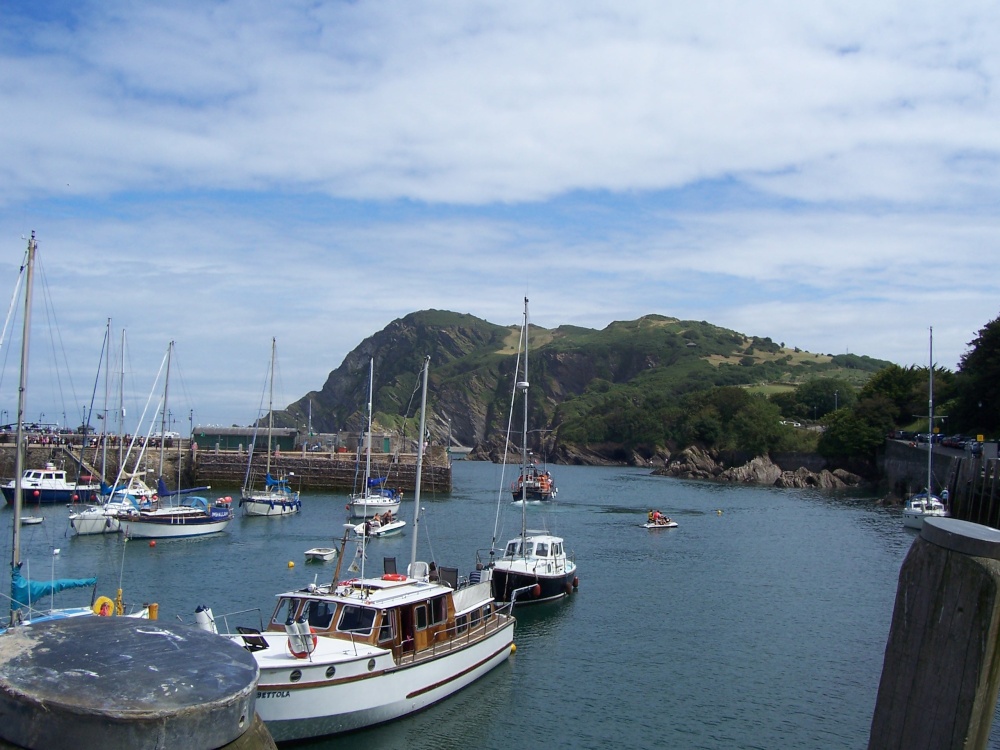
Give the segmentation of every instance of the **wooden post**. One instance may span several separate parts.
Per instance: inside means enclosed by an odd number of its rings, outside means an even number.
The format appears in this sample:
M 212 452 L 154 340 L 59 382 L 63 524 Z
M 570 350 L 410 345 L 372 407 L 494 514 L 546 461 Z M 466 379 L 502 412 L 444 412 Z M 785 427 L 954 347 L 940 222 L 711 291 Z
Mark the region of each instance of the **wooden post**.
M 869 741 L 869 750 L 891 749 L 980 750 L 987 746 L 1000 683 L 1000 530 L 952 518 L 925 519 L 920 535 L 914 542 L 902 566 Z

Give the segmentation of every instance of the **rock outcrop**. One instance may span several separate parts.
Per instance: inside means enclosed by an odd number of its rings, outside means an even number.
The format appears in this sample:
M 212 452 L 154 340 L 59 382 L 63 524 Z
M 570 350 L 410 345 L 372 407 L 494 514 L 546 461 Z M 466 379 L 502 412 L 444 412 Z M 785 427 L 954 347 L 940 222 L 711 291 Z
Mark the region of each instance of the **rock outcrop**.
M 793 471 L 780 469 L 767 455 L 755 457 L 741 466 L 726 467 L 721 464 L 717 453 L 694 447 L 690 447 L 670 458 L 663 468 L 655 470 L 654 474 L 691 479 L 708 479 L 723 482 L 742 483 L 789 488 L 808 488 L 832 489 L 859 485 L 863 478 L 842 469 L 814 471 L 801 467 Z

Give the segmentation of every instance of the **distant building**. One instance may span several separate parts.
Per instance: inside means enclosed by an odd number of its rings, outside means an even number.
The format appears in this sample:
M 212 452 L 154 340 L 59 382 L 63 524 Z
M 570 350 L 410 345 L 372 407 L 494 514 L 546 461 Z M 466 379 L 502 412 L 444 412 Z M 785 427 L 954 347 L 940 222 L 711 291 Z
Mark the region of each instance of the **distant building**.
M 192 443 L 196 443 L 199 450 L 249 450 L 250 445 L 256 439 L 255 451 L 266 451 L 268 439 L 266 430 L 262 430 L 251 427 L 234 427 L 204 426 L 200 425 L 195 427 L 192 436 Z M 294 428 L 273 428 L 271 432 L 271 450 L 277 449 L 288 452 L 293 451 L 298 443 L 298 431 Z

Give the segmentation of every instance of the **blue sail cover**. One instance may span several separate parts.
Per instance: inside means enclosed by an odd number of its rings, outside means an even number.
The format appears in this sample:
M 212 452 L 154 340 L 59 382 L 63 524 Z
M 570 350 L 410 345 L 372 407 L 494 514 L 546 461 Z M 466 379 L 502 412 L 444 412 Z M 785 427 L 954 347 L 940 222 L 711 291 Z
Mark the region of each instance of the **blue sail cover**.
M 158 497 L 163 498 L 169 497 L 177 495 L 181 495 L 208 490 L 210 487 L 206 486 L 174 490 L 169 490 L 166 485 L 163 477 L 159 477 L 157 481 L 157 493 Z
M 368 483 L 369 488 L 380 486 L 382 484 L 386 481 L 386 477 L 379 478 L 369 478 Z
M 268 472 L 265 478 L 266 487 L 268 488 L 278 486 L 282 487 L 286 484 L 286 480 L 278 479 L 273 478 Z
M 19 609 L 52 594 L 75 588 L 91 587 L 97 583 L 97 578 L 79 579 L 57 579 L 44 582 L 30 581 L 22 576 L 19 566 L 12 566 L 11 594 L 12 600 L 12 609 Z

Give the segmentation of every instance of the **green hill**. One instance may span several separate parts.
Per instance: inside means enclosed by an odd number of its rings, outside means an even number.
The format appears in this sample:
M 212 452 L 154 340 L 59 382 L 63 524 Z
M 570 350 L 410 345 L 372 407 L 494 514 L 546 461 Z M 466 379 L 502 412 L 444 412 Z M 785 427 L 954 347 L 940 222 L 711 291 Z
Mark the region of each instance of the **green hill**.
M 832 378 L 858 389 L 873 373 L 890 363 L 862 356 L 815 354 L 710 324 L 650 314 L 633 321 L 615 321 L 601 331 L 565 325 L 552 330 L 531 327 L 529 356 L 531 448 L 552 457 L 595 443 L 632 450 L 686 441 L 679 425 L 687 418 L 676 410 L 694 407 L 697 397 L 722 387 L 738 387 L 744 393 L 789 391 L 816 378 Z M 442 442 L 450 430 L 457 443 L 487 449 L 500 443 L 508 421 L 520 327 L 499 326 L 467 314 L 436 310 L 411 313 L 361 342 L 328 377 L 324 385 L 275 414 L 276 424 L 304 427 L 310 407 L 314 432 L 360 431 L 367 397 L 370 358 L 374 358 L 375 380 L 374 419 L 383 429 L 401 429 L 403 417 L 415 415 L 418 374 L 424 355 L 431 355 L 428 428 Z

